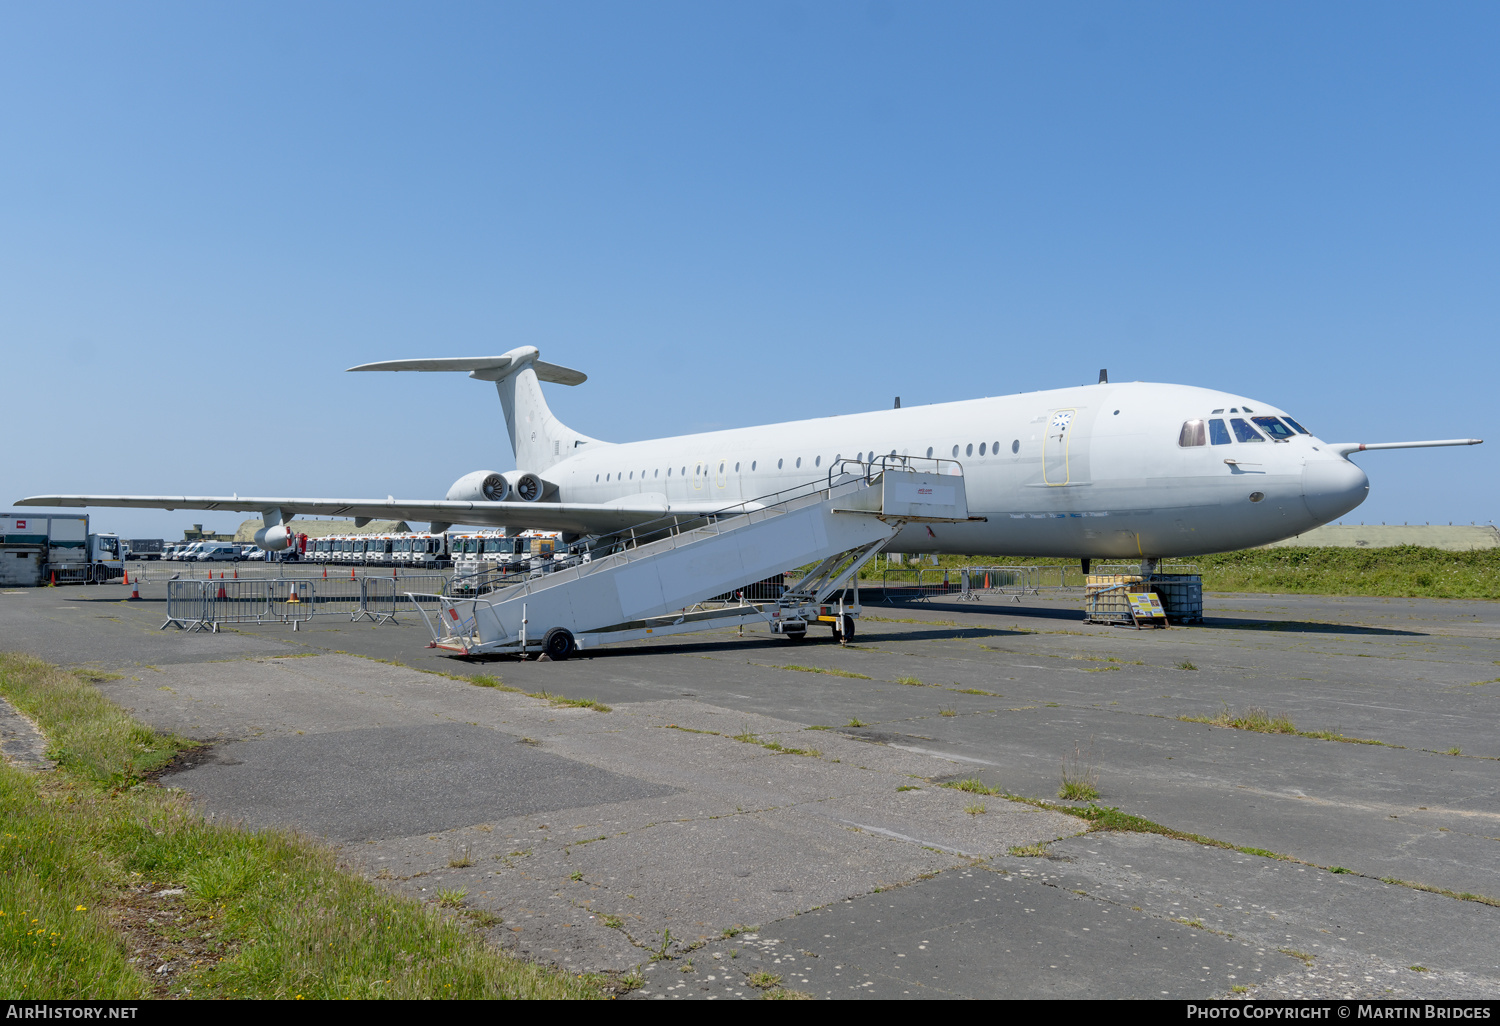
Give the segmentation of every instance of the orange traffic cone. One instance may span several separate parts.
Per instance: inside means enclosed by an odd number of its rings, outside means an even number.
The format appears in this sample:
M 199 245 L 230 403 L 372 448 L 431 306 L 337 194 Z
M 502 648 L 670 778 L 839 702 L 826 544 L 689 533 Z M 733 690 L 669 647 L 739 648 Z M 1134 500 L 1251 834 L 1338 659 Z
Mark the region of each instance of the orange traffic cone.
M 132 593 L 129 600 L 140 600 L 139 589 L 139 573 L 136 579 L 132 584 Z
M 233 579 L 238 579 L 237 565 L 233 571 Z
M 352 580 L 356 579 L 355 576 L 355 571 L 353 567 L 351 567 L 350 575 Z
M 227 599 L 228 597 L 226 591 L 225 586 L 221 583 L 217 591 L 216 598 L 219 599 Z
M 51 585 L 56 587 L 56 575 L 55 571 L 51 571 Z
M 290 593 L 286 603 L 290 604 L 295 603 L 300 603 L 297 587 L 297 583 L 294 579 L 291 583 Z
M 323 579 L 327 580 L 327 565 L 325 564 L 323 568 Z

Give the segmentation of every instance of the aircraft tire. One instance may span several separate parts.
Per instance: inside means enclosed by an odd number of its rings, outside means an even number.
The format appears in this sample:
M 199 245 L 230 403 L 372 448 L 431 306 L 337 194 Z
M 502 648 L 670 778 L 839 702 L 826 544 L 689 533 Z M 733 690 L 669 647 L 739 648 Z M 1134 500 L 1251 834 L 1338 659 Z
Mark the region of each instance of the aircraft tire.
M 561 661 L 567 659 L 573 652 L 575 648 L 574 636 L 565 628 L 557 627 L 548 631 L 544 638 L 543 649 L 546 655 L 553 661 Z

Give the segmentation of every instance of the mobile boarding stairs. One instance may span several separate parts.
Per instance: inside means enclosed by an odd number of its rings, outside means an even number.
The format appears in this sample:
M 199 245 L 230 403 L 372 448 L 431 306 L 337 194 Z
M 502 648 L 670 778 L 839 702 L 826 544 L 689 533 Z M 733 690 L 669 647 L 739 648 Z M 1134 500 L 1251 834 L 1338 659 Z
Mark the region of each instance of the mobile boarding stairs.
M 801 641 L 810 625 L 824 622 L 844 644 L 852 637 L 859 610 L 857 574 L 907 523 L 950 523 L 984 519 L 969 516 L 961 465 L 954 461 L 890 456 L 867 463 L 838 460 L 825 480 L 726 508 L 716 514 L 668 516 L 624 532 L 591 540 L 571 565 L 478 598 L 412 594 L 418 609 L 436 607 L 436 622 L 423 610 L 435 647 L 466 656 L 543 653 L 555 660 L 601 645 L 760 622 L 792 641 Z M 774 601 L 699 610 L 690 607 L 783 572 L 787 566 L 817 565 Z M 846 605 L 843 595 L 853 580 L 853 602 Z

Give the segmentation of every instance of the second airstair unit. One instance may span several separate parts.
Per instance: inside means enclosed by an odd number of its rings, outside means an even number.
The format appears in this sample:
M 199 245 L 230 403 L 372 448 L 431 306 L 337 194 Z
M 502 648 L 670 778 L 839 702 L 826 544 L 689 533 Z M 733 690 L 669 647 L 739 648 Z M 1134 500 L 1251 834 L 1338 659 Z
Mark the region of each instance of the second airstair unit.
M 770 631 L 799 642 L 813 624 L 828 625 L 845 644 L 852 638 L 859 610 L 858 571 L 910 522 L 968 522 L 969 516 L 961 465 L 954 461 L 891 456 L 864 463 L 840 459 L 821 481 L 707 514 L 668 516 L 613 535 L 580 540 L 571 547 L 570 565 L 479 597 L 415 596 L 436 613 L 427 619 L 434 647 L 466 656 L 542 653 L 555 660 L 602 645 L 754 623 L 768 623 Z M 810 567 L 775 600 L 703 609 L 693 607 L 796 567 Z

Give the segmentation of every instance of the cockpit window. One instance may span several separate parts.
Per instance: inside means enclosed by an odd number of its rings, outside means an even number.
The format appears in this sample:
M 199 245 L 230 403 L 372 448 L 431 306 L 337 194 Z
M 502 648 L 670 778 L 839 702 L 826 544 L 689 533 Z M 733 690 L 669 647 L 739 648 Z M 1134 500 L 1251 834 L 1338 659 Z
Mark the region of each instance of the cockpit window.
M 1277 441 L 1283 441 L 1294 436 L 1294 432 L 1290 429 L 1277 418 L 1270 416 L 1257 416 L 1252 418 L 1255 424 Z
M 1236 439 L 1241 442 L 1261 442 L 1265 440 L 1244 418 L 1231 418 L 1231 423 Z
M 1181 429 L 1179 440 L 1179 447 L 1191 447 L 1202 446 L 1206 444 L 1204 422 L 1200 420 L 1189 420 L 1184 423 Z
M 1229 432 L 1223 420 L 1216 418 L 1209 422 L 1212 444 L 1217 445 L 1229 444 L 1231 440 Z
M 1297 422 L 1289 417 L 1283 417 L 1282 419 L 1299 433 L 1310 435 L 1310 432 Z

